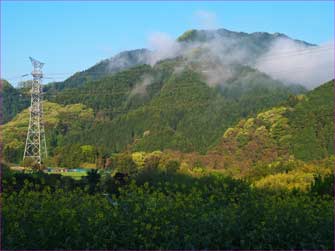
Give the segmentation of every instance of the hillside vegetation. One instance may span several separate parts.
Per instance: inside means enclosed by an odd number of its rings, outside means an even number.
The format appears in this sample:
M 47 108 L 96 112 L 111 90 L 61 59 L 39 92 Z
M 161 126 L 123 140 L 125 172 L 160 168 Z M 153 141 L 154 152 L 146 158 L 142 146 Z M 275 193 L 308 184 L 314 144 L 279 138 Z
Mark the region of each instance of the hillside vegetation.
M 79 104 L 64 106 L 55 103 L 45 102 L 43 103 L 44 109 L 44 118 L 46 134 L 47 146 L 50 155 L 56 158 L 57 147 L 62 147 L 64 139 L 68 134 L 76 134 L 90 125 L 94 120 L 92 109 L 87 108 L 85 105 Z M 18 163 L 22 160 L 26 135 L 27 133 L 29 121 L 29 113 L 28 109 L 26 109 L 20 113 L 11 121 L 0 127 L 3 136 L 2 140 L 4 145 L 3 153 L 6 161 L 13 163 Z M 68 152 L 68 155 L 71 156 L 72 152 Z
M 1 125 L 11 120 L 18 113 L 29 106 L 30 104 L 30 98 L 27 94 L 20 92 L 20 90 L 15 89 L 9 82 L 5 80 L 1 80 L 2 90 L 1 89 L 2 103 L 2 121 L 0 121 Z
M 334 151 L 333 140 L 334 132 L 333 117 L 333 80 L 304 95 L 292 96 L 288 98 L 287 102 L 282 105 L 260 113 L 257 116 L 242 120 L 234 127 L 229 128 L 224 134 L 221 143 L 213 149 L 220 152 L 224 155 L 232 155 L 252 162 L 269 160 L 270 162 L 278 158 L 287 158 L 291 155 L 298 159 L 306 161 L 326 158 L 332 155 Z
M 48 99 L 54 102 L 66 104 L 82 103 L 94 109 L 97 122 L 87 131 L 83 131 L 81 138 L 73 138 L 68 140 L 85 144 L 98 145 L 109 148 L 113 151 L 123 151 L 129 147 L 134 150 L 148 151 L 170 149 L 189 152 L 198 151 L 204 153 L 228 127 L 242 118 L 278 104 L 287 99 L 289 95 L 296 93 L 296 89 L 282 84 L 257 71 L 247 67 L 236 66 L 236 77 L 230 79 L 222 86 L 212 87 L 206 84 L 206 77 L 199 73 L 198 66 L 194 65 L 185 66 L 183 59 L 161 61 L 153 67 L 145 65 L 135 67 L 115 74 L 97 81 L 85 83 L 80 89 L 70 88 L 54 94 L 47 95 Z M 177 73 L 178 67 L 183 67 Z
M 334 250 L 334 88 L 334 80 L 308 91 L 300 85 L 283 83 L 253 68 L 252 64 L 280 38 L 305 48 L 315 46 L 277 33 L 241 33 L 220 29 L 211 31 L 193 30 L 184 33 L 175 43 L 177 50 L 169 56 L 162 57 L 156 52 L 143 49 L 124 52 L 103 61 L 86 70 L 75 74 L 63 82 L 52 83 L 45 85 L 44 118 L 48 155 L 40 167 L 43 171 L 33 169 L 37 164 L 22 160 L 29 120 L 29 82 L 16 89 L 3 80 L 4 122 L 1 126 L 3 157 L 1 165 L 2 180 L 1 187 L 3 221 L 1 232 L 2 248 L 10 250 L 32 249 L 191 249 L 320 250 Z M 25 166 L 20 173 L 18 165 Z M 76 179 L 70 177 L 76 172 Z

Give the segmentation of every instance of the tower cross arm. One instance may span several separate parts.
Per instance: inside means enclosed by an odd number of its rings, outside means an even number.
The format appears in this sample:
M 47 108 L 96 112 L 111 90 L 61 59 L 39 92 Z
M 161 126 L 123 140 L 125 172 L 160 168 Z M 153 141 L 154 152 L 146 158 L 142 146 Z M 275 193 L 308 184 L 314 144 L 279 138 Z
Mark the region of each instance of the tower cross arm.
M 31 57 L 29 57 L 29 58 L 31 62 L 35 69 L 36 68 L 42 68 L 44 64 L 44 63 L 41 62 Z

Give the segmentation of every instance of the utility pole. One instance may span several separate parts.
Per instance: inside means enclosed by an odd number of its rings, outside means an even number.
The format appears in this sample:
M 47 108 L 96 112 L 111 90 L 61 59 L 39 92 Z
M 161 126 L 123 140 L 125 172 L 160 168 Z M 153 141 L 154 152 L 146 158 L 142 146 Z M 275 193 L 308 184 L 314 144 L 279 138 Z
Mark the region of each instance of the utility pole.
M 44 64 L 33 58 L 29 57 L 32 64 L 34 68 L 32 72 L 33 79 L 31 91 L 31 95 L 30 118 L 25 147 L 23 160 L 30 159 L 32 160 L 33 164 L 37 164 L 39 168 L 41 168 L 42 160 L 47 157 L 47 150 L 46 146 L 45 133 L 43 119 L 43 108 L 42 103 L 43 99 L 42 88 L 42 81 L 43 75 L 42 68 Z

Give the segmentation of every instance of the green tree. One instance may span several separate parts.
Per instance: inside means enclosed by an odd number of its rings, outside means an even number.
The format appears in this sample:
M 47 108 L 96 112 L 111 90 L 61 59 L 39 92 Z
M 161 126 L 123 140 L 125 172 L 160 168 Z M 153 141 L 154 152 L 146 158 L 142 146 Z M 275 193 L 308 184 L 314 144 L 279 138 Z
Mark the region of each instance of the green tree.
M 176 172 L 178 171 L 176 170 L 178 170 L 180 166 L 180 162 L 177 160 L 170 160 L 166 163 L 165 167 L 168 174 L 172 174 Z
M 99 181 L 100 181 L 100 175 L 96 169 L 91 169 L 88 173 L 87 171 L 87 176 L 85 177 L 87 181 L 88 185 L 89 191 L 90 194 L 94 194 L 97 190 Z
M 116 166 L 118 171 L 125 174 L 131 175 L 135 173 L 136 173 L 137 170 L 136 165 L 131 156 L 132 155 L 130 155 L 126 153 L 122 153 L 124 154 L 119 154 L 116 158 Z

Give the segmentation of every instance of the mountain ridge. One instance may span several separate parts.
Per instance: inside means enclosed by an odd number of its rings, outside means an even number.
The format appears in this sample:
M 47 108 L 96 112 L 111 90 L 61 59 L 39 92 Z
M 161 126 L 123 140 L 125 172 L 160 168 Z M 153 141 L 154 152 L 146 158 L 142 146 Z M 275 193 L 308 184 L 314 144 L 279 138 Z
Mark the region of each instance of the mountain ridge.
M 61 90 L 67 87 L 75 87 L 80 85 L 89 80 L 97 80 L 103 77 L 131 67 L 143 64 L 152 64 L 150 59 L 155 52 L 144 48 L 140 49 L 135 49 L 121 52 L 112 57 L 103 60 L 83 71 L 78 72 L 63 81 L 59 82 L 51 83 L 45 87 L 47 91 L 51 89 Z M 272 42 L 278 38 L 285 38 L 300 44 L 307 46 L 316 46 L 304 41 L 293 39 L 284 34 L 278 33 L 256 32 L 250 33 L 230 31 L 231 30 L 223 29 L 209 30 L 194 30 L 186 31 L 176 39 L 176 42 L 183 44 L 190 41 L 186 41 L 189 35 L 198 36 L 205 38 L 203 42 L 219 37 L 224 40 L 234 38 L 234 46 L 242 46 L 241 48 L 246 47 L 247 50 L 251 50 L 253 56 L 258 56 L 262 54 L 261 52 L 265 53 L 270 46 Z M 210 39 L 207 39 L 209 35 Z

